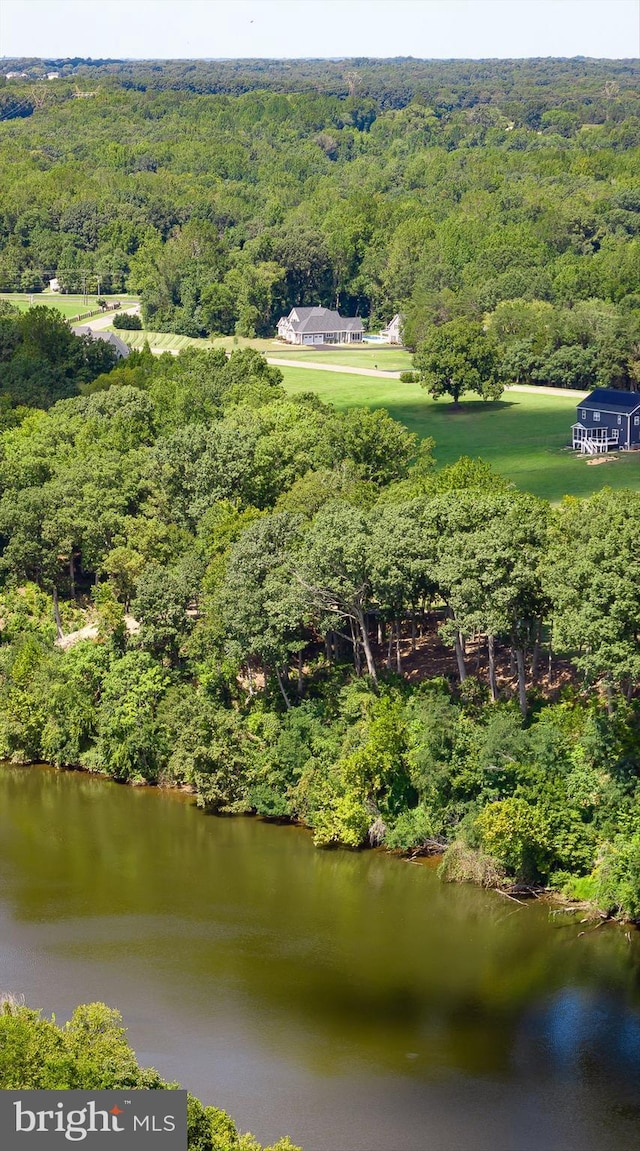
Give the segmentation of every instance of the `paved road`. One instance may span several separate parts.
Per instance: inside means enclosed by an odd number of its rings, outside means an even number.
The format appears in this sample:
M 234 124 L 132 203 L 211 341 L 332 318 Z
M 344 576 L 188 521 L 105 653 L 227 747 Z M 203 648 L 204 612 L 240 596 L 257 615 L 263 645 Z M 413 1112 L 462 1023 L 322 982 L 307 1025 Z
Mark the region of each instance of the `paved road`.
M 110 327 L 113 323 L 114 314 L 138 314 L 140 309 L 138 304 L 133 305 L 116 311 L 111 311 L 72 325 L 73 329 L 80 328 L 88 328 L 94 331 L 99 331 Z

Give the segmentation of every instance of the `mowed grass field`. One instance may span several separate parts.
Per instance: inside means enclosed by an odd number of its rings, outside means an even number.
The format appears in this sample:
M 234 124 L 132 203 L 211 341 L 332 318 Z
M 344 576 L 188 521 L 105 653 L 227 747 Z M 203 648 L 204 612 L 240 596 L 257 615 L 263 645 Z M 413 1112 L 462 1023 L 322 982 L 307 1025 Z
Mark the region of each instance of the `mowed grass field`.
M 232 336 L 209 339 L 197 338 L 174 334 L 150 331 L 124 330 L 120 329 L 118 333 L 133 349 L 141 349 L 147 341 L 151 350 L 170 351 L 179 351 L 189 346 L 205 350 L 213 348 L 223 348 L 228 354 L 234 350 L 250 347 L 269 357 L 277 355 L 279 346 L 273 339 L 253 339 Z
M 357 406 L 383 408 L 421 438 L 432 436 L 436 442 L 435 456 L 441 467 L 464 455 L 483 458 L 520 488 L 557 503 L 564 495 L 586 496 L 603 487 L 640 489 L 640 453 L 620 454 L 597 458 L 579 456 L 566 448 L 576 411 L 576 398 L 560 391 L 553 395 L 507 391 L 499 402 L 485 404 L 481 399 L 467 398 L 457 413 L 449 400 L 433 401 L 419 385 L 402 383 L 397 379 L 300 368 L 281 366 L 285 388 L 292 394 L 311 391 L 340 409 Z M 133 348 L 141 348 L 146 340 L 153 350 L 177 353 L 190 346 L 206 349 L 219 346 L 229 352 L 237 348 L 252 347 L 270 358 L 391 371 L 411 370 L 411 354 L 400 349 L 385 346 L 322 350 L 289 348 L 274 340 L 229 337 L 207 340 L 165 333 L 119 330 L 118 334 Z M 81 297 L 36 295 L 33 302 L 58 307 L 68 318 L 87 308 Z M 29 296 L 0 295 L 23 308 L 29 307 Z M 122 305 L 136 303 L 134 298 L 122 296 Z M 91 307 L 96 297 L 89 297 Z
M 630 487 L 640 491 L 640 453 L 617 454 L 617 460 L 606 456 L 603 463 L 588 463 L 594 457 L 584 457 L 567 450 L 571 424 L 575 421 L 576 401 L 574 396 L 507 392 L 499 402 L 486 403 L 479 399 L 466 399 L 457 413 L 449 400 L 432 400 L 418 384 L 405 384 L 396 380 L 283 367 L 284 385 L 290 394 L 312 391 L 325 401 L 343 409 L 355 406 L 382 407 L 421 438 L 432 436 L 436 442 L 435 455 L 440 466 L 453 462 L 462 455 L 482 458 L 522 489 L 557 503 L 564 495 L 585 496 L 607 485 L 615 488 Z
M 335 349 L 310 349 L 290 347 L 274 344 L 268 354 L 274 358 L 304 362 L 326 363 L 341 366 L 351 366 L 363 369 L 375 369 L 383 371 L 399 371 L 412 370 L 412 354 L 400 348 L 388 346 L 371 347 L 363 346 L 354 348 L 346 347 Z
M 273 339 L 254 339 L 230 336 L 214 338 L 210 340 L 149 331 L 137 331 L 125 332 L 120 334 L 132 348 L 141 348 L 146 340 L 152 350 L 178 351 L 187 346 L 206 348 L 223 348 L 227 353 L 240 348 L 251 347 L 270 358 L 303 362 L 381 370 L 390 372 L 412 370 L 412 355 L 402 349 L 383 346 L 375 349 L 366 347 L 333 349 L 308 349 L 291 347 Z
M 146 341 L 152 351 L 162 351 L 173 352 L 180 351 L 190 346 L 194 346 L 204 350 L 210 350 L 212 346 L 209 341 L 171 333 L 146 332 L 138 330 L 114 329 L 119 337 L 125 341 L 132 349 L 142 349 Z
M 42 305 L 57 308 L 65 318 L 70 319 L 82 313 L 93 310 L 100 311 L 96 295 L 89 295 L 85 297 L 81 295 L 63 295 L 43 293 L 34 293 L 32 297 L 27 294 L 10 294 L 0 293 L 0 299 L 9 302 L 23 311 L 33 306 Z M 137 298 L 126 295 L 100 296 L 110 302 L 118 299 L 124 307 L 128 307 L 138 302 Z

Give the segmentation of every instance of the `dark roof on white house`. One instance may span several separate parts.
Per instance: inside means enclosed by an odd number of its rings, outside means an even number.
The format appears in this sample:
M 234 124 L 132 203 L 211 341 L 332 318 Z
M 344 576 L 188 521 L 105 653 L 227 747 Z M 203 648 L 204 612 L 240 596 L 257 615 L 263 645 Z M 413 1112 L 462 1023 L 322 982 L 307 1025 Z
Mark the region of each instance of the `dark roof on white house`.
M 593 408 L 608 409 L 612 408 L 631 413 L 640 407 L 640 393 L 628 392 L 616 389 L 598 388 L 578 404 L 578 408 Z
M 295 307 L 288 318 L 295 330 L 301 333 L 312 334 L 318 334 L 326 332 L 355 331 L 363 331 L 362 321 L 358 318 L 351 318 L 341 317 L 338 312 L 321 307 L 311 307 L 299 308 Z

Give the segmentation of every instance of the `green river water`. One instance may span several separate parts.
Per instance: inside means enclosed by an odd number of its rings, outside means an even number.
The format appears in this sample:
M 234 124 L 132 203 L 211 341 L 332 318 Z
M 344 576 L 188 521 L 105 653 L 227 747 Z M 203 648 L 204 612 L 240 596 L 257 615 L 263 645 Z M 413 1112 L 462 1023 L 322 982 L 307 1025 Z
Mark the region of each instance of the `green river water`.
M 378 854 L 314 850 L 307 832 L 248 819 L 207 817 L 185 795 L 125 787 L 81 774 L 3 765 L 0 769 L 0 989 L 24 995 L 28 1003 L 65 1019 L 77 1003 L 99 999 L 120 1008 L 139 1059 L 231 1113 L 240 1127 L 266 1142 L 287 1132 L 308 1151 L 619 1151 L 640 1147 L 640 934 L 607 925 L 595 930 L 538 902 L 524 907 L 494 893 L 440 883 L 433 869 Z

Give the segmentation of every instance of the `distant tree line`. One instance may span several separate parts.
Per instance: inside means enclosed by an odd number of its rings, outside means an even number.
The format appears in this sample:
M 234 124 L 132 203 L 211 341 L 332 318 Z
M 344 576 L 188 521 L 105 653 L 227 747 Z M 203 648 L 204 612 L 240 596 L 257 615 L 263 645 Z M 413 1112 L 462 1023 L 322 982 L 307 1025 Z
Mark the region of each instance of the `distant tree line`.
M 513 379 L 567 386 L 637 386 L 640 339 L 640 185 L 637 178 L 640 131 L 636 65 L 626 61 L 442 62 L 358 60 L 349 62 L 254 62 L 77 64 L 73 80 L 48 84 L 32 109 L 24 80 L 6 83 L 0 99 L 19 102 L 22 112 L 0 114 L 0 290 L 40 291 L 55 274 L 65 290 L 139 291 L 146 327 L 193 336 L 214 334 L 273 335 L 276 320 L 294 305 L 320 304 L 363 316 L 375 327 L 399 311 L 405 316 L 405 340 L 415 348 L 440 324 L 463 318 L 499 329 Z M 514 328 L 505 328 L 503 304 L 521 311 Z

